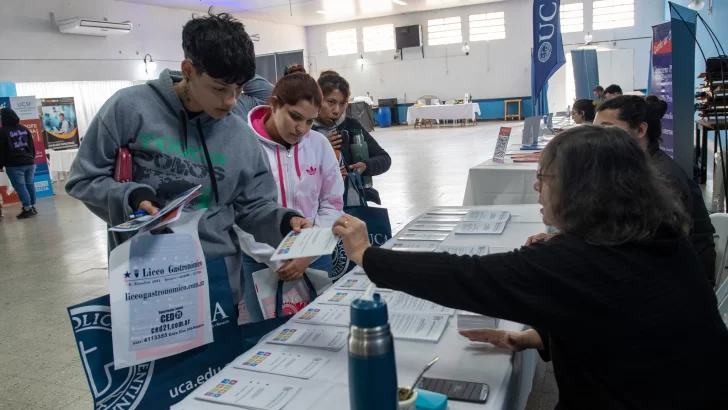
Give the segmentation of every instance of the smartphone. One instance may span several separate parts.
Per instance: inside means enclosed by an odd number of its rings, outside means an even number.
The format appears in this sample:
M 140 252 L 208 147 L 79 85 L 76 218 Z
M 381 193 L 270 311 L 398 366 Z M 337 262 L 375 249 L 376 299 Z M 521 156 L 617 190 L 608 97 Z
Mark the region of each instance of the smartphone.
M 486 383 L 481 383 L 434 378 L 423 377 L 418 386 L 421 389 L 442 394 L 447 396 L 449 400 L 462 401 L 476 403 L 485 403 L 489 392 L 489 387 Z

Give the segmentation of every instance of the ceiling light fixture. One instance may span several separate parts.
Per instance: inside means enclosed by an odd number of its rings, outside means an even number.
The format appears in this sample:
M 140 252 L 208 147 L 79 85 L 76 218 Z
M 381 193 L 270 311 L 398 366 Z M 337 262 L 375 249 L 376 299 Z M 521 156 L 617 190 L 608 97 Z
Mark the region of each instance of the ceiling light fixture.
M 150 54 L 146 54 L 144 58 L 145 72 L 148 75 L 150 71 L 153 72 L 155 71 L 157 67 L 157 63 L 153 61 L 153 59 L 151 55 Z M 147 61 L 147 57 L 149 58 Z
M 405 5 L 406 5 L 408 4 L 404 1 L 400 0 L 392 0 L 392 4 L 393 3 L 404 6 Z

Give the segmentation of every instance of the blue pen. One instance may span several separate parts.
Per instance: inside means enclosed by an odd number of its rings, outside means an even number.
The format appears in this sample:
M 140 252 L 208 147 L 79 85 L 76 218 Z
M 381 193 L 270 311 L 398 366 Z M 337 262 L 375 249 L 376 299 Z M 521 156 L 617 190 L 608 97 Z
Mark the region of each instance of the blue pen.
M 148 215 L 148 214 L 146 211 L 142 210 L 137 210 L 139 211 L 135 211 L 134 214 L 130 215 L 130 219 L 136 219 L 140 217 Z

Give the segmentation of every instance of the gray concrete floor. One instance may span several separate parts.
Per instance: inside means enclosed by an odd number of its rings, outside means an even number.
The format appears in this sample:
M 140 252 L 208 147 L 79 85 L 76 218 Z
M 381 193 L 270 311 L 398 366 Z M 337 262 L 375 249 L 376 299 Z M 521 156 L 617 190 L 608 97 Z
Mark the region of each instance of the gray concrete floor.
M 15 215 L 21 211 L 19 205 L 5 205 L 5 220 L 0 225 L 0 274 L 4 283 L 0 288 L 0 409 L 93 409 L 93 404 L 74 341 L 66 307 L 109 293 L 107 287 L 106 226 L 79 202 L 66 195 L 62 186 L 54 185 L 56 196 L 38 200 L 38 217 L 27 220 L 16 220 Z M 492 157 L 501 123 L 490 122 L 468 127 L 451 126 L 413 130 L 410 126 L 376 130 L 373 135 L 394 159 L 389 173 L 375 179 L 375 185 L 388 209 L 394 230 L 398 231 L 411 219 L 433 206 L 461 205 L 468 175 L 468 169 Z M 551 410 L 559 397 L 551 368 L 541 361 L 538 367 L 530 400 L 527 409 L 532 410 Z M 512 140 L 520 140 L 522 123 L 511 123 L 507 126 L 514 126 Z

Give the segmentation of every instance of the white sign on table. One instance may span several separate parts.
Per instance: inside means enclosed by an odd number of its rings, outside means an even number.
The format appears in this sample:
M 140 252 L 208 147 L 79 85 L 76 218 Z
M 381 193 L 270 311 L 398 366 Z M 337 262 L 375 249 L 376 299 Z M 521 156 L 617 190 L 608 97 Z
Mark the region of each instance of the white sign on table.
M 502 163 L 504 162 L 505 157 L 511 132 L 511 127 L 501 127 L 498 138 L 496 144 L 493 160 L 493 162 Z

